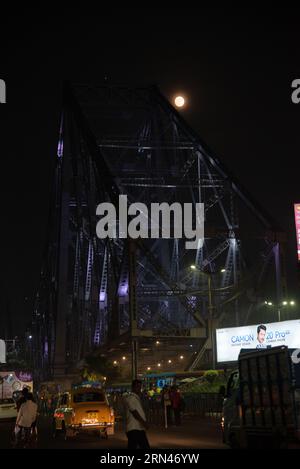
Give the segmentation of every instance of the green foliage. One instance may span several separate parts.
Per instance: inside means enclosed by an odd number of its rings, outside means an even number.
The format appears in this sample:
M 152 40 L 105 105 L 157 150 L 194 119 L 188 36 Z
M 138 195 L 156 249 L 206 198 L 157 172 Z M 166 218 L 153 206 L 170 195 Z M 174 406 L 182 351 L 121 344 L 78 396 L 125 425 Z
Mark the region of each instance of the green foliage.
M 218 393 L 221 385 L 226 385 L 226 378 L 224 375 L 224 373 L 216 370 L 207 370 L 201 378 L 191 383 L 180 386 L 181 391 L 186 394 L 201 393 Z
M 217 379 L 219 376 L 219 372 L 216 370 L 206 370 L 204 374 L 204 378 L 210 383 L 214 383 Z
M 83 380 L 94 381 L 103 381 L 105 377 L 107 381 L 118 378 L 120 375 L 120 369 L 105 357 L 100 354 L 99 352 L 95 351 L 86 356 L 84 361 L 84 365 L 81 372 Z

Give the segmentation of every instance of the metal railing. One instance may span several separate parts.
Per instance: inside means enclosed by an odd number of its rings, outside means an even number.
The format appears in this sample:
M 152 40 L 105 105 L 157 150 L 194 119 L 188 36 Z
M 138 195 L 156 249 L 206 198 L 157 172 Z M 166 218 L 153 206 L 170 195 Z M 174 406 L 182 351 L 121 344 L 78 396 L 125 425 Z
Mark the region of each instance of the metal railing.
M 201 417 L 221 418 L 223 398 L 219 393 L 191 393 L 189 394 L 184 394 L 184 403 L 181 415 L 185 418 Z M 150 399 L 145 398 L 141 399 L 148 423 L 155 425 L 163 425 L 165 417 L 164 408 L 159 398 L 154 397 Z M 121 397 L 113 403 L 114 410 L 118 420 L 124 422 L 125 418 L 125 411 Z

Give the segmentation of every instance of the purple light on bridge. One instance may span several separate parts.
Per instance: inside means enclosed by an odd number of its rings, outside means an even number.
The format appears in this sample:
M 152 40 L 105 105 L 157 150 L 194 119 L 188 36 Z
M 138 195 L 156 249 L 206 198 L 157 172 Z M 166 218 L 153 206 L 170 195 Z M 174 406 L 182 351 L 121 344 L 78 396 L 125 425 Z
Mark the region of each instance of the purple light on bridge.
M 194 308 L 196 307 L 197 303 L 197 297 L 195 296 L 189 296 L 188 298 L 187 296 L 187 300 L 190 306 Z
M 120 286 L 118 290 L 118 295 L 122 297 L 127 295 L 128 289 L 128 282 L 125 283 L 121 285 Z
M 104 302 L 105 301 L 106 293 L 102 291 L 100 293 L 100 302 Z
M 63 116 L 62 116 L 60 124 L 59 137 L 57 151 L 57 156 L 60 160 L 62 158 L 63 154 Z
M 58 144 L 57 153 L 58 158 L 61 159 L 63 155 L 63 140 L 59 140 Z
M 46 339 L 44 346 L 44 357 L 47 357 L 48 355 L 48 343 Z

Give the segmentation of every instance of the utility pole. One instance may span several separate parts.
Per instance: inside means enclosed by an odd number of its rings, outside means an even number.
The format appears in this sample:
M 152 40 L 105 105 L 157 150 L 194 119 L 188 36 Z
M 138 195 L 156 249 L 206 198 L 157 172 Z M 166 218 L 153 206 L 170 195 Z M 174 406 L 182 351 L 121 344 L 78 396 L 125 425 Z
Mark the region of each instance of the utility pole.
M 131 349 L 132 355 L 132 380 L 137 379 L 138 359 L 138 351 L 137 328 L 137 314 L 136 291 L 136 254 L 135 250 L 136 246 L 132 240 L 128 240 L 128 245 L 129 267 L 129 304 L 130 326 Z
M 211 273 L 207 273 L 208 277 L 208 300 L 209 320 L 209 332 L 211 344 L 212 352 L 212 368 L 214 369 L 216 368 L 215 347 L 214 333 L 213 326 L 214 323 L 213 318 L 213 306 L 212 299 L 211 278 Z
M 217 272 L 205 272 L 194 265 L 192 265 L 191 268 L 192 270 L 196 270 L 201 274 L 207 276 L 208 282 L 208 309 L 209 313 L 208 324 L 208 336 L 210 341 L 212 352 L 212 368 L 215 369 L 216 367 L 216 350 L 215 343 L 214 324 L 215 324 L 213 312 L 214 306 L 213 307 L 212 294 L 212 275 L 217 274 Z M 222 269 L 222 273 L 226 272 L 226 270 Z

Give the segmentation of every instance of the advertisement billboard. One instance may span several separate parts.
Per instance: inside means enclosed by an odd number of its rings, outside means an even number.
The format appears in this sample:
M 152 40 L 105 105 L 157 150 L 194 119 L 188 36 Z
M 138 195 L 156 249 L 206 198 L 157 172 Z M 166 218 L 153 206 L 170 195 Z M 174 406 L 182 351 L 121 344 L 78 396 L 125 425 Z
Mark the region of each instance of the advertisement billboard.
M 0 399 L 7 398 L 11 398 L 15 391 L 21 391 L 25 386 L 31 391 L 33 391 L 33 378 L 31 372 L 19 371 L 0 371 Z
M 296 204 L 294 204 L 295 220 L 296 231 L 297 247 L 297 251 L 298 261 L 300 261 L 300 203 Z
M 300 348 L 300 320 L 286 321 L 268 324 L 264 323 L 247 326 L 222 329 L 216 329 L 217 360 L 219 363 L 226 362 L 237 361 L 241 349 L 255 349 L 268 348 L 276 346 L 284 345 L 294 349 Z

